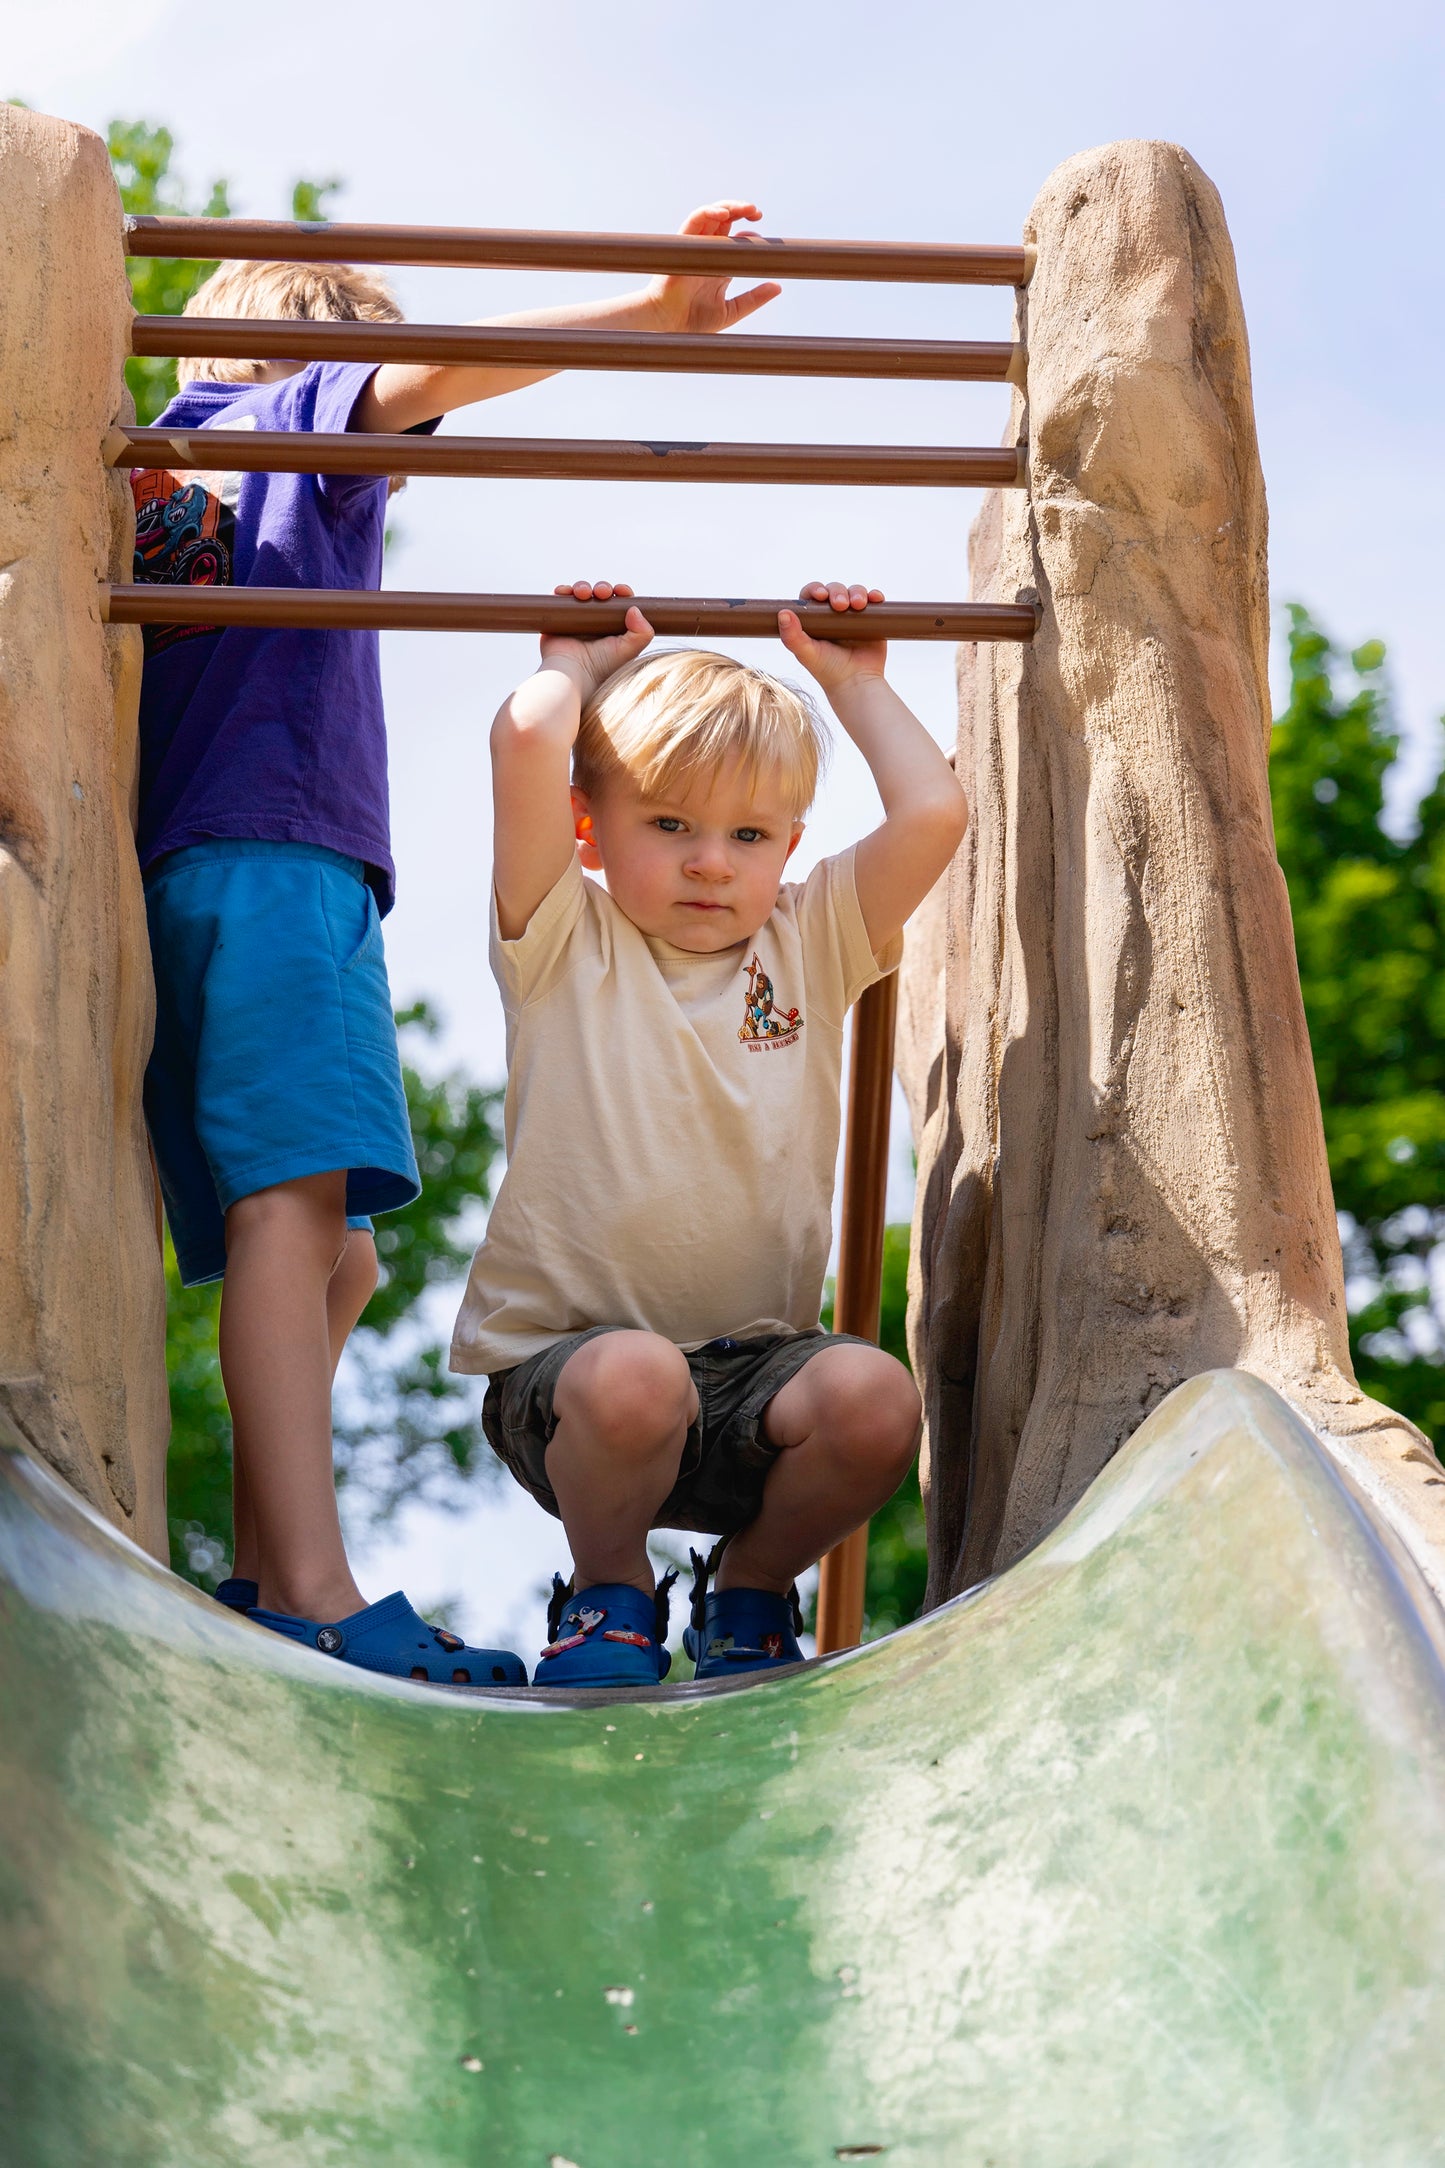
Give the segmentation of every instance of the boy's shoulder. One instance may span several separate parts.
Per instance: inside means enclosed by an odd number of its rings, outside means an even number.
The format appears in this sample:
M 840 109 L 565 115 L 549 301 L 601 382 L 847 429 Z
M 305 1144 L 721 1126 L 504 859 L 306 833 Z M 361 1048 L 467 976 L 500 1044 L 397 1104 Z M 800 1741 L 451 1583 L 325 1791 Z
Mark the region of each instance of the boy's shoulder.
M 856 887 L 854 871 L 855 845 L 848 845 L 843 850 L 820 859 L 801 880 L 785 883 L 780 890 L 776 912 L 796 924 L 805 935 L 819 936 L 837 924 L 841 913 L 846 913 L 850 902 L 856 909 Z
M 355 408 L 376 367 L 367 362 L 316 362 L 274 383 L 225 383 L 200 379 L 181 386 L 158 418 L 156 427 L 214 427 L 345 433 Z

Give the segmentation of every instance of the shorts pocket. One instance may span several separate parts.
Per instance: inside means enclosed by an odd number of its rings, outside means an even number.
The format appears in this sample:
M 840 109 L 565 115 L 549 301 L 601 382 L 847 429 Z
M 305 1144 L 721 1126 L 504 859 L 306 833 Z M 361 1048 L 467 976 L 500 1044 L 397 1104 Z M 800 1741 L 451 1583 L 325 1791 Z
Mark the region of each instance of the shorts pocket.
M 342 975 L 349 975 L 372 959 L 381 949 L 381 925 L 374 895 L 369 885 L 343 872 L 324 869 L 321 875 L 322 908 L 337 968 Z

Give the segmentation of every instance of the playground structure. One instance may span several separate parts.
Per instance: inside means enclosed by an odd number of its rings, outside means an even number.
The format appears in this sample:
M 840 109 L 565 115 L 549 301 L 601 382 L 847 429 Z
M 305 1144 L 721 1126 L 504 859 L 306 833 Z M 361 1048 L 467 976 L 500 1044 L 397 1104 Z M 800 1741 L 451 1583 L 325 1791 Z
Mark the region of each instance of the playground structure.
M 1215 192 L 1177 148 L 1125 143 L 1070 161 L 1043 188 L 1018 251 L 768 243 L 770 272 L 1031 280 L 989 370 L 1016 386 L 1006 451 L 923 454 L 994 488 L 974 532 L 972 605 L 890 605 L 889 635 L 962 638 L 959 765 L 975 811 L 967 844 L 908 945 L 900 1059 L 921 1146 L 911 1334 L 927 1401 L 932 1598 L 957 1597 L 902 1634 L 788 1678 L 591 1703 L 391 1685 L 326 1663 L 230 1618 L 123 1543 L 164 1559 L 162 1298 L 138 1091 L 149 1026 L 143 912 L 128 828 L 139 654 L 123 464 L 154 450 L 121 409 L 119 368 L 132 336 L 115 194 L 97 138 L 15 110 L 0 116 L 0 228 L 12 305 L 0 327 L 0 380 L 19 426 L 0 442 L 5 703 L 0 710 L 0 1024 L 13 1068 L 0 1126 L 0 1213 L 17 1234 L 0 1263 L 0 1696 L 7 1937 L 0 1973 L 0 2089 L 28 2163 L 453 2162 L 627 2168 L 658 2150 L 719 2163 L 848 2159 L 1074 2168 L 1085 2162 L 1415 2163 L 1437 2157 L 1445 2100 L 1430 2040 L 1445 2009 L 1444 1479 L 1424 1440 L 1354 1386 L 1319 1115 L 1268 811 L 1263 503 L 1232 254 Z M 854 1039 L 838 1324 L 875 1330 L 895 981 L 861 1003 Z M 443 437 L 418 456 L 676 476 L 683 456 L 724 480 L 847 455 L 900 461 L 896 448 L 530 446 Z M 472 247 L 463 258 L 657 268 L 744 243 L 375 230 L 350 253 Z M 363 611 L 348 622 L 537 622 L 554 598 L 252 597 L 209 589 L 204 622 L 250 608 Z M 819 1639 L 850 1640 L 862 1584 L 857 1544 L 831 1563 Z M 778 605 L 681 601 L 671 630 L 771 631 Z M 226 228 L 235 254 L 333 246 L 335 230 Z M 729 351 L 869 344 L 725 339 Z M 131 249 L 196 239 L 143 228 Z

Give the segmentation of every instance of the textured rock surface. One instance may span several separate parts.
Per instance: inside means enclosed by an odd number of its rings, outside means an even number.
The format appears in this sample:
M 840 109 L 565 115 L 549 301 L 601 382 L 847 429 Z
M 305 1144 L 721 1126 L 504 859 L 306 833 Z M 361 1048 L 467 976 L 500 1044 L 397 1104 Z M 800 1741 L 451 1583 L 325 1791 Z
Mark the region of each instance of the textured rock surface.
M 926 1379 L 933 1600 L 1008 1564 L 1061 1515 L 1167 1391 L 1203 1369 L 1238 1366 L 1262 1376 L 1298 1407 L 1406 1535 L 1437 1588 L 1445 1587 L 1445 1473 L 1414 1428 L 1361 1395 L 1350 1370 L 1340 1254 L 1283 878 L 1276 863 L 1268 791 L 1266 512 L 1253 423 L 1247 342 L 1230 241 L 1216 191 L 1186 153 L 1166 143 L 1125 142 L 1073 158 L 1047 181 L 1025 229 L 1039 256 L 1024 307 L 1030 378 L 1012 423 L 1030 442 L 1031 492 L 986 500 L 970 542 L 973 591 L 993 598 L 1036 590 L 1045 612 L 1035 644 L 962 650 L 958 768 L 974 809 L 967 842 L 909 941 L 899 1053 L 921 1150 L 910 1333 Z
M 0 107 L 0 698 L 0 1403 L 40 1454 L 111 1520 L 160 1556 L 165 1554 L 164 1466 L 168 1421 L 163 1355 L 163 1294 L 139 1087 L 152 1021 L 142 893 L 131 840 L 140 635 L 101 626 L 96 589 L 111 567 L 123 578 L 132 545 L 128 488 L 101 466 L 101 445 L 125 398 L 121 373 L 130 311 L 114 185 L 103 143 L 87 130 L 13 107 Z

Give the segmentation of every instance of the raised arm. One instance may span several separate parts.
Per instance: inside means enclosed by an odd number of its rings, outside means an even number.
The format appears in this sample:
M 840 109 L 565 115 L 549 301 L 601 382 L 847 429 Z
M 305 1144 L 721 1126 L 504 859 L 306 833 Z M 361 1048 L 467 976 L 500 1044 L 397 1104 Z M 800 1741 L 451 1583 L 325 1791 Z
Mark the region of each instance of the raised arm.
M 563 875 L 577 845 L 570 790 L 570 759 L 585 701 L 595 687 L 648 645 L 653 631 L 637 608 L 628 610 L 624 634 L 590 640 L 544 636 L 539 669 L 504 702 L 493 723 L 491 737 L 494 808 L 494 881 L 499 931 L 505 941 L 521 937 L 535 911 Z M 632 588 L 604 582 L 557 588 L 582 600 L 632 595 Z
M 967 829 L 967 799 L 943 751 L 885 680 L 886 648 L 882 642 L 845 644 L 810 639 L 794 612 L 784 610 L 778 618 L 782 642 L 822 686 L 841 725 L 866 758 L 883 804 L 885 820 L 857 844 L 854 863 L 857 892 L 871 946 L 877 955 L 898 932 L 942 874 Z M 804 600 L 829 603 L 836 611 L 861 610 L 885 597 L 876 590 L 813 581 L 802 590 Z
M 564 305 L 481 320 L 496 327 L 575 328 L 677 332 L 713 332 L 728 329 L 766 304 L 782 290 L 776 282 L 765 282 L 729 297 L 729 280 L 663 275 L 637 291 L 592 302 Z M 400 432 L 459 407 L 521 388 L 558 372 L 542 369 L 386 364 L 377 370 L 355 410 L 352 427 L 362 430 Z M 756 205 L 728 199 L 695 210 L 678 230 L 685 235 L 728 236 L 737 220 L 755 220 L 761 215 Z

